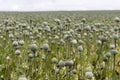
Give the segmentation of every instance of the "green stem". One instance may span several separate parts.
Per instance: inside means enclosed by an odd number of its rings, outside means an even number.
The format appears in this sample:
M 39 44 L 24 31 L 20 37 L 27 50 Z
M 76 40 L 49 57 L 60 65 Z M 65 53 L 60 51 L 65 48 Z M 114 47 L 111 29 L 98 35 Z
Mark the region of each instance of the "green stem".
M 114 80 L 115 79 L 116 80 L 115 69 L 115 63 L 116 57 L 114 53 L 113 60 L 113 72 L 112 76 Z

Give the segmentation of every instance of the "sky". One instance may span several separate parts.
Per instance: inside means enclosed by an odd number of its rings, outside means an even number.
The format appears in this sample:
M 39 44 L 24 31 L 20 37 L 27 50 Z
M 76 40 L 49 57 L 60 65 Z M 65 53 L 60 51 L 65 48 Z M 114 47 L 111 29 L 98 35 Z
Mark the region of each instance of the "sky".
M 120 0 L 0 0 L 0 11 L 62 11 L 60 10 L 64 11 L 69 10 L 67 11 L 74 10 L 120 10 Z

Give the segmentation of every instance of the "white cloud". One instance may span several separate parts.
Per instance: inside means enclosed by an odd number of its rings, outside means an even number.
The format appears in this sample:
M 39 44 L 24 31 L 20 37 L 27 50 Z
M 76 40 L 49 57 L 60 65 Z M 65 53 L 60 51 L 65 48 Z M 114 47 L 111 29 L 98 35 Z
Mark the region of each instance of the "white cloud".
M 0 10 L 4 11 L 8 10 L 9 11 L 13 10 L 11 11 L 36 11 L 51 10 L 98 10 L 107 9 L 105 10 L 110 9 L 120 9 L 120 4 L 119 6 L 120 0 L 0 0 Z

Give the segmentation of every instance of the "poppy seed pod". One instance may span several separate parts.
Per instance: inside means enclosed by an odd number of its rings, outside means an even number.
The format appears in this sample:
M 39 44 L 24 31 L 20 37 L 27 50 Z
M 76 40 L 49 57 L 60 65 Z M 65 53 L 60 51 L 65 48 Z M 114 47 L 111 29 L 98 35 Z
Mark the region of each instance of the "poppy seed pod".
M 100 35 L 100 39 L 103 43 L 104 42 L 108 41 L 107 37 L 101 36 Z
M 78 50 L 79 52 L 83 52 L 83 47 L 82 46 L 78 46 Z
M 18 46 L 18 41 L 13 41 L 12 45 L 15 47 Z
M 92 79 L 93 75 L 93 73 L 91 72 L 86 72 L 85 75 L 87 79 Z
M 120 18 L 118 17 L 116 17 L 114 18 L 115 22 L 120 22 Z
M 64 67 L 65 66 L 65 62 L 62 60 L 60 60 L 58 64 L 59 67 Z
M 64 40 L 69 40 L 71 36 L 67 34 L 65 35 L 64 36 Z
M 8 57 L 7 55 L 6 60 L 10 60 L 11 59 L 9 55 Z
M 72 46 L 73 45 L 77 44 L 77 40 L 75 39 L 74 38 L 71 42 Z
M 42 49 L 47 50 L 49 49 L 49 45 L 47 44 L 43 44 Z
M 114 40 L 118 40 L 119 38 L 120 37 L 116 34 L 114 34 L 113 37 Z
M 104 55 L 108 58 L 112 57 L 111 56 L 111 53 L 109 52 L 108 52 Z
M 75 69 L 73 69 L 72 72 L 73 74 L 77 74 L 77 70 Z
M 47 26 L 48 24 L 48 22 L 44 22 L 43 21 L 42 26 Z
M 55 19 L 54 21 L 58 24 L 56 25 L 60 25 L 61 22 L 60 19 Z
M 36 44 L 31 44 L 30 47 L 31 51 L 35 52 L 38 48 Z
M 105 55 L 103 58 L 104 63 L 105 62 L 109 61 L 108 60 L 108 59 Z
M 90 31 L 91 29 L 91 27 L 90 26 L 86 26 L 84 29 L 87 31 Z
M 19 43 L 22 47 L 24 45 L 24 41 L 22 40 L 20 40 Z
M 115 30 L 115 32 L 119 30 L 116 26 L 115 29 L 114 27 L 112 32 L 114 32 Z
M 33 58 L 34 56 L 34 54 L 30 53 L 28 55 L 29 58 Z
M 7 20 L 6 18 L 3 23 L 5 24 L 3 25 L 7 25 L 9 22 L 8 18 Z
M 84 44 L 84 41 L 83 40 L 79 40 L 78 42 L 80 45 Z
M 16 50 L 15 53 L 16 55 L 20 55 L 21 51 L 20 50 Z
M 116 49 L 113 49 L 112 51 L 112 55 L 113 54 L 115 55 L 119 53 L 118 52 Z
M 9 34 L 9 38 L 11 39 L 15 37 L 14 36 L 13 34 Z
M 74 24 L 75 28 L 78 28 L 79 26 L 79 24 Z
M 80 21 L 84 23 L 86 22 L 86 18 L 84 18 Z
M 26 80 L 28 79 L 24 76 L 21 76 L 17 79 L 20 80 Z
M 65 66 L 69 66 L 70 67 L 74 65 L 74 61 L 72 60 L 68 60 L 70 61 L 65 61 Z
M 66 18 L 66 20 L 69 24 L 71 21 L 71 19 L 70 18 Z
M 55 69 L 55 74 L 58 74 L 60 70 L 59 69 Z
M 51 61 L 53 62 L 51 63 L 55 63 L 54 64 L 58 62 L 58 59 L 54 57 L 54 59 L 53 57 Z
M 48 32 L 50 32 L 51 31 L 50 26 L 46 26 L 45 28 L 44 26 L 44 30 Z
M 110 49 L 115 49 L 115 45 L 113 44 L 111 44 L 110 47 Z
M 95 42 L 99 45 L 101 45 L 103 43 L 99 40 L 98 40 Z

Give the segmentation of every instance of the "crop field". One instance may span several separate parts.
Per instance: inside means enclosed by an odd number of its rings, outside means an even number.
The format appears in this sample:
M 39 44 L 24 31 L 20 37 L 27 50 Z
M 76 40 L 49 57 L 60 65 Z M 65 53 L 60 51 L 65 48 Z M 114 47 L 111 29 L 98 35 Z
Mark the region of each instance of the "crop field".
M 59 11 L 53 12 L 47 11 L 45 12 L 0 12 L 0 80 L 120 80 L 120 11 Z

